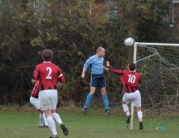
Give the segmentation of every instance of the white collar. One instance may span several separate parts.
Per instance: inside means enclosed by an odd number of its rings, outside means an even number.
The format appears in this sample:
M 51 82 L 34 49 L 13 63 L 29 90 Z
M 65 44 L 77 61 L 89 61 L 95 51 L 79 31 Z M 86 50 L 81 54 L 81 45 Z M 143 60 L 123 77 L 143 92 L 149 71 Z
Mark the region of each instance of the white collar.
M 51 63 L 51 61 L 45 61 L 42 63 Z

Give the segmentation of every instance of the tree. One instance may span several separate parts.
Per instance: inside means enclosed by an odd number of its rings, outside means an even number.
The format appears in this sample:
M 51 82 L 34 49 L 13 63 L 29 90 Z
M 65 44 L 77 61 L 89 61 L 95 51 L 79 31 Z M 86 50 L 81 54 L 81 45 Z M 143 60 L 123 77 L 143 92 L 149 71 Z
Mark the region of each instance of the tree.
M 35 65 L 41 62 L 41 53 L 43 49 L 48 48 L 54 50 L 54 55 L 53 62 L 59 65 L 62 69 L 65 75 L 67 82 L 59 92 L 60 105 L 68 105 L 68 101 L 74 101 L 75 104 L 82 105 L 86 94 L 89 90 L 89 85 L 90 75 L 84 81 L 80 78 L 82 67 L 86 58 L 94 54 L 97 47 L 102 45 L 106 50 L 106 60 L 110 60 L 112 65 L 118 68 L 125 69 L 127 62 L 132 61 L 132 48 L 125 47 L 123 44 L 124 39 L 130 36 L 138 40 L 162 40 L 162 36 L 160 34 L 161 30 L 157 28 L 156 24 L 159 24 L 165 26 L 158 17 L 162 18 L 167 13 L 167 9 L 163 11 L 167 5 L 164 1 L 158 2 L 147 0 L 143 1 L 127 0 L 114 0 L 113 4 L 108 4 L 106 11 L 110 10 L 113 12 L 106 12 L 95 5 L 95 1 L 77 1 L 73 0 L 61 1 L 56 0 L 52 1 L 48 0 L 39 0 L 37 5 L 35 7 L 33 1 L 23 0 L 19 0 L 18 3 L 14 1 L 7 1 L 3 0 L 0 6 L 0 41 L 1 45 L 0 54 L 0 71 L 1 77 L 0 84 L 3 89 L 3 91 L 0 96 L 0 103 L 19 103 L 20 105 L 28 101 L 31 89 L 33 87 L 30 81 Z M 108 92 L 110 97 L 111 104 L 117 104 L 121 96 L 119 93 L 122 92 L 122 88 L 119 84 L 118 77 L 114 75 L 107 75 Z M 149 30 L 145 30 L 145 25 L 150 25 L 149 27 L 154 27 L 153 31 Z M 90 3 L 92 6 L 92 13 L 89 12 Z M 155 32 L 156 37 L 149 37 Z M 94 102 L 99 104 L 99 100 Z M 99 98 L 99 94 L 95 95 Z M 160 31 L 157 33 L 154 31 Z

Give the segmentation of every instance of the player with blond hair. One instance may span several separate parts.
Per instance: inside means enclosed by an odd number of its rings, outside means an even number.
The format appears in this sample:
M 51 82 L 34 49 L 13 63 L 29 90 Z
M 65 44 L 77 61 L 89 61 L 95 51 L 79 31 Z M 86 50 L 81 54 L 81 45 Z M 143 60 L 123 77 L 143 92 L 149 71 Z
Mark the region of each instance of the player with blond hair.
M 106 80 L 104 74 L 104 69 L 108 71 L 108 68 L 105 68 L 103 65 L 105 53 L 105 49 L 101 47 L 98 47 L 96 51 L 96 54 L 88 58 L 85 63 L 83 67 L 83 69 L 81 77 L 84 78 L 85 78 L 85 73 L 88 68 L 90 68 L 91 75 L 90 88 L 90 93 L 87 95 L 86 100 L 83 111 L 84 114 L 86 114 L 87 110 L 95 92 L 97 87 L 99 87 L 101 90 L 102 98 L 105 106 L 105 110 L 108 115 L 110 115 L 109 105 L 108 98 L 106 91 Z

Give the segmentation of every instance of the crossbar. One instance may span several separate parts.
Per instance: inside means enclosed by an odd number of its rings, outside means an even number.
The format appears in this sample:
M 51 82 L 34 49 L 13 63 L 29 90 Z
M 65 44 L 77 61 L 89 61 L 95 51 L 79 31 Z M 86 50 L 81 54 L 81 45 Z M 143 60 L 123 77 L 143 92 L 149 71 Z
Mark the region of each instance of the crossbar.
M 149 43 L 139 42 L 135 42 L 134 45 L 140 45 L 138 46 L 142 45 L 153 46 L 172 46 L 179 47 L 179 44 L 173 43 Z

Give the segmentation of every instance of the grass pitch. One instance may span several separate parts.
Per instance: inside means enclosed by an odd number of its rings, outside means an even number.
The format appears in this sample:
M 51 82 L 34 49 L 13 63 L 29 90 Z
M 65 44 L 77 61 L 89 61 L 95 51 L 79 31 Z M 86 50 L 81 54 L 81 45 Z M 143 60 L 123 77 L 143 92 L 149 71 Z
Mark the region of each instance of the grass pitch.
M 59 126 L 57 128 L 60 138 L 117 138 L 169 138 L 167 137 L 174 138 L 179 138 L 179 123 L 177 118 L 157 119 L 145 117 L 144 122 L 144 130 L 138 130 L 138 124 L 136 116 L 135 118 L 134 125 L 134 129 L 130 130 L 127 126 L 125 122 L 125 116 L 118 116 L 110 115 L 112 116 L 104 115 L 95 115 L 89 114 L 85 115 L 78 113 L 60 113 L 61 117 L 63 121 L 69 129 L 69 136 L 64 136 Z M 14 112 L 6 111 L 4 112 L 0 112 L 0 138 L 47 138 L 52 134 L 48 128 L 38 128 L 38 112 Z M 165 126 L 166 129 L 162 131 L 160 130 L 156 130 L 156 126 Z

